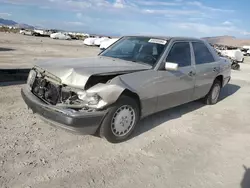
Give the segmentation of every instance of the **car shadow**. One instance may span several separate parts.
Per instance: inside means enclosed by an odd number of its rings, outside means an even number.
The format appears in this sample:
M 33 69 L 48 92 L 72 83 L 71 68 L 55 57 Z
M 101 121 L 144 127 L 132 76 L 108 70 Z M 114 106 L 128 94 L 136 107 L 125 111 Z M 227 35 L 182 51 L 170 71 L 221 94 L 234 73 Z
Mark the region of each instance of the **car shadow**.
M 15 49 L 9 48 L 0 47 L 0 52 L 13 51 L 15 51 Z
M 139 136 L 139 135 L 144 133 L 160 125 L 165 122 L 170 121 L 170 120 L 179 118 L 186 114 L 199 109 L 205 106 L 201 101 L 197 100 L 197 101 L 192 102 L 182 105 L 163 111 L 149 116 L 141 120 L 136 128 L 134 134 L 131 136 L 134 137 Z M 240 86 L 232 84 L 227 84 L 221 91 L 219 102 L 236 93 L 240 88 Z
M 30 69 L 0 69 L 0 86 L 4 86 L 15 85 L 19 83 L 20 84 L 25 83 L 25 82 L 27 79 Z
M 237 92 L 240 88 L 240 86 L 232 84 L 227 84 L 221 91 L 219 101 L 221 101 L 232 95 Z
M 21 85 L 26 83 L 26 81 L 11 81 L 7 82 L 0 82 L 0 87 L 3 87 L 17 85 Z
M 241 182 L 241 188 L 250 188 L 250 168 L 247 168 L 247 167 L 243 165 L 243 167 L 245 170 L 245 172 L 243 178 Z

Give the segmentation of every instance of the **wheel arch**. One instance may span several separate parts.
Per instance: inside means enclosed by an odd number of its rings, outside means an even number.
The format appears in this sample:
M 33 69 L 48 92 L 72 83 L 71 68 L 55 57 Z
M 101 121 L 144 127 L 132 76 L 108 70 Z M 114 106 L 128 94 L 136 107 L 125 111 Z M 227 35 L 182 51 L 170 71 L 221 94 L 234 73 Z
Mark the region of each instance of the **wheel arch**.
M 108 141 L 113 143 L 117 143 L 121 141 L 123 141 L 123 138 L 122 140 L 112 139 L 113 138 L 109 136 L 111 135 L 107 132 L 107 127 L 110 127 L 110 120 L 109 120 L 112 114 L 112 108 L 116 106 L 114 106 L 121 98 L 129 98 L 133 99 L 138 106 L 138 120 L 140 120 L 141 112 L 141 106 L 140 99 L 137 93 L 131 91 L 131 90 L 123 88 L 123 89 L 116 101 L 106 108 L 111 108 L 111 113 L 109 109 L 105 116 L 102 120 L 98 128 L 95 133 L 96 136 L 105 137 Z M 129 133 L 129 135 L 124 140 L 128 139 L 130 135 Z M 108 125 L 107 123 L 108 121 Z M 136 124 L 135 125 L 136 127 Z
M 124 89 L 124 90 L 119 97 L 119 98 L 123 95 L 130 97 L 135 100 L 139 108 L 139 118 L 141 115 L 141 104 L 139 95 L 137 93 L 133 92 L 132 91 L 128 89 Z
M 219 75 L 215 78 L 214 82 L 216 80 L 220 81 L 221 85 L 222 88 L 223 85 L 223 78 L 224 80 L 223 75 Z

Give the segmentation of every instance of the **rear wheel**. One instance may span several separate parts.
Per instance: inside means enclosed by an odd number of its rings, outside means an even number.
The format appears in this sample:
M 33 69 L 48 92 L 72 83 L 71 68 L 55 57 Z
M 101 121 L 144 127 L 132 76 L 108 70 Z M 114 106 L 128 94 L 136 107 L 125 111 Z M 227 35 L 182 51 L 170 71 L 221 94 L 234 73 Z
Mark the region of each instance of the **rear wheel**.
M 104 137 L 105 138 L 110 142 L 115 143 L 125 141 L 132 133 L 139 119 L 139 108 L 137 103 L 133 98 L 126 96 L 121 96 L 116 103 L 109 108 L 109 111 L 107 115 L 104 119 L 99 130 L 99 133 L 100 137 Z
M 208 105 L 212 105 L 217 103 L 218 101 L 221 89 L 221 85 L 222 85 L 221 81 L 220 81 L 217 79 L 216 79 L 213 84 L 209 92 L 203 99 L 204 103 Z

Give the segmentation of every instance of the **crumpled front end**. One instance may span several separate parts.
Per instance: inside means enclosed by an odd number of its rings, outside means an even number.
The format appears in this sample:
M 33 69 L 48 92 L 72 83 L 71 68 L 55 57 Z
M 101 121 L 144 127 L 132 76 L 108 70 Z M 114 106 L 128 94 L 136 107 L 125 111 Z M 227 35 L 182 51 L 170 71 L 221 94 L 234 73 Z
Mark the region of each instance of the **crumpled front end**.
M 101 83 L 110 78 L 110 77 L 101 80 L 100 77 L 96 85 L 96 81 L 92 81 L 86 86 L 90 89 L 85 89 L 73 88 L 70 86 L 63 84 L 59 78 L 39 68 L 35 67 L 30 72 L 28 78 L 27 83 L 21 92 L 24 100 L 27 105 L 33 112 L 38 114 L 46 121 L 54 125 L 58 125 L 69 130 L 80 132 L 86 134 L 94 134 L 100 125 L 107 112 L 107 106 L 114 103 L 124 89 L 118 86 Z
M 63 83 L 61 79 L 49 73 L 42 69 L 36 67 L 30 71 L 27 82 L 31 92 L 37 97 L 45 103 L 49 105 L 52 105 L 63 108 L 69 108 L 73 110 L 79 111 L 88 109 L 97 110 L 101 110 L 107 106 L 115 102 L 123 91 L 125 89 L 116 85 L 109 84 L 108 81 L 118 75 L 112 75 L 96 76 L 90 77 L 85 87 L 81 89 L 70 86 Z
M 35 113 L 39 115 L 43 120 L 55 126 L 57 126 L 73 132 L 78 132 L 82 134 L 92 134 L 96 133 L 96 132 L 107 112 L 108 111 L 102 110 L 104 111 L 95 111 L 87 110 L 77 111 L 65 108 L 57 108 L 59 107 L 53 105 L 49 105 L 45 103 L 33 94 L 28 86 L 26 84 L 26 86 L 22 88 L 21 93 L 23 98 L 29 109 L 30 109 Z

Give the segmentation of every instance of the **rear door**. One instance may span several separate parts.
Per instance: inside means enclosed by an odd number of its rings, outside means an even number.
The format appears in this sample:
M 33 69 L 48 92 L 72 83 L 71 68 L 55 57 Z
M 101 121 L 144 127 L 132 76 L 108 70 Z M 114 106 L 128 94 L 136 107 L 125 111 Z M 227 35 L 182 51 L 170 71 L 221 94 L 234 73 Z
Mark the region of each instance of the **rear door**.
M 192 42 L 193 54 L 195 59 L 196 69 L 195 85 L 194 96 L 193 100 L 198 99 L 204 97 L 209 91 L 214 81 L 220 70 L 219 69 L 219 62 L 216 61 L 210 50 L 206 45 L 206 44 L 201 41 L 196 41 L 198 42 Z

